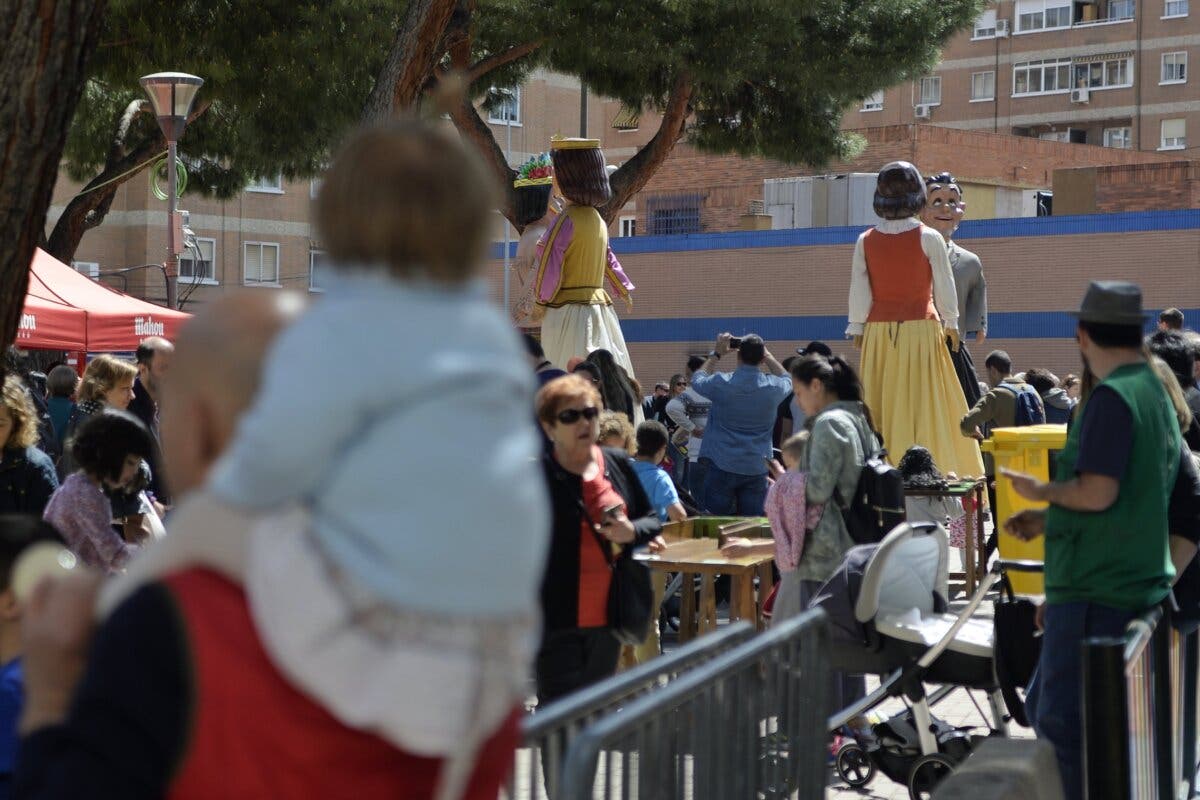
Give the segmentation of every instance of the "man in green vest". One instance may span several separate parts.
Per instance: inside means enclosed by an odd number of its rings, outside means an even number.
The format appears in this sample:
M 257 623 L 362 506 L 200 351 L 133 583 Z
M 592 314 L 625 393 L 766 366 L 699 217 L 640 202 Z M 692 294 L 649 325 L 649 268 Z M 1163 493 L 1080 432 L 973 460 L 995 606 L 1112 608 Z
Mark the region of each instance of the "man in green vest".
M 1140 288 L 1127 282 L 1103 281 L 1090 284 L 1078 315 L 1077 337 L 1085 370 L 1095 377 L 1095 388 L 1085 396 L 1057 460 L 1057 473 L 1050 483 L 1004 469 L 1019 496 L 1051 504 L 1047 510 L 1023 511 L 1006 521 L 1006 530 L 1024 540 L 1045 534 L 1045 604 L 1038 612 L 1044 632 L 1041 659 L 1028 693 L 1027 706 L 1035 731 L 1054 745 L 1067 800 L 1082 800 L 1084 783 L 1081 744 L 1081 642 L 1092 636 L 1122 636 L 1129 621 L 1168 596 L 1174 574 L 1168 546 L 1168 505 L 1180 458 L 1180 429 L 1169 398 L 1142 350 L 1144 318 Z

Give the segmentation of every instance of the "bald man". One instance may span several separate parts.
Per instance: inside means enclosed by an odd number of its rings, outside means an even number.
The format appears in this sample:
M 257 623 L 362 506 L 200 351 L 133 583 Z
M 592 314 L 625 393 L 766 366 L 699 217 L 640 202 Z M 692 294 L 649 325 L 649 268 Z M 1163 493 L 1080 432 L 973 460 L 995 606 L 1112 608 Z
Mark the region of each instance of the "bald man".
M 46 581 L 32 597 L 24 615 L 27 706 L 21 722 L 22 745 L 13 797 L 26 798 L 284 797 L 289 798 L 434 798 L 443 762 L 403 752 L 379 736 L 347 726 L 284 677 L 264 648 L 241 583 L 248 538 L 254 521 L 216 503 L 202 490 L 208 471 L 234 436 L 239 415 L 247 408 L 257 388 L 261 364 L 275 335 L 295 316 L 302 303 L 284 293 L 249 293 L 215 302 L 186 326 L 176 343 L 175 364 L 162 392 L 163 444 L 182 501 L 171 520 L 169 536 L 132 563 L 127 574 L 104 588 L 97 603 L 95 583 L 84 580 Z M 480 746 L 464 797 L 494 799 L 507 770 L 516 738 L 515 717 L 500 733 Z M 101 620 L 92 638 L 93 613 Z

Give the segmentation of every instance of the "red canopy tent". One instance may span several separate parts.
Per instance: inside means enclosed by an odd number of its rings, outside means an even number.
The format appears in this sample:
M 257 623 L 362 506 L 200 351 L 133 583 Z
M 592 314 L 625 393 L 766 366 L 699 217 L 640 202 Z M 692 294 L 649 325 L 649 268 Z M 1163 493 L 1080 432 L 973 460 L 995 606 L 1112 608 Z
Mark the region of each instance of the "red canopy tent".
M 124 294 L 91 279 L 38 248 L 31 264 L 27 297 L 16 343 L 25 348 L 96 352 L 133 351 L 146 337 L 157 336 L 173 339 L 184 321 L 190 318 L 189 314 L 168 309 Z

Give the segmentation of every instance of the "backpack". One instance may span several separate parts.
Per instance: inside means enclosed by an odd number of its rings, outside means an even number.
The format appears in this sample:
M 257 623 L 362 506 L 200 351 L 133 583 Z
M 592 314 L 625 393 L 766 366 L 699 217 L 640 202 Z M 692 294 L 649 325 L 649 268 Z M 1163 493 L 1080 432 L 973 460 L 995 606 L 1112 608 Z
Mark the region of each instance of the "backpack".
M 1046 417 L 1043 405 L 1040 397 L 1031 385 L 1025 384 L 1018 386 L 1001 383 L 996 388 L 1003 388 L 1011 392 L 1015 398 L 1015 414 L 1014 427 L 1020 427 L 1046 423 Z
M 835 496 L 851 539 L 858 545 L 879 543 L 897 525 L 907 520 L 903 477 L 900 471 L 883 460 L 887 453 L 883 448 L 873 452 L 859 432 L 865 458 L 853 496 L 847 504 L 836 490 Z

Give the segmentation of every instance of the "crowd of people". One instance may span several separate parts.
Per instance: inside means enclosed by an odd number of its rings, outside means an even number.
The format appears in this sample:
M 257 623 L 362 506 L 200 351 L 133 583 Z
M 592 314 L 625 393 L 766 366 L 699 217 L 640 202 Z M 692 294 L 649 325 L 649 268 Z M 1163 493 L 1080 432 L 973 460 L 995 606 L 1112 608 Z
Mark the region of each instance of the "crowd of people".
M 663 550 L 662 526 L 701 514 L 769 517 L 774 540 L 728 539 L 723 554 L 770 553 L 781 575 L 773 617 L 799 615 L 855 545 L 845 515 L 864 464 L 901 440 L 892 456 L 909 486 L 932 486 L 949 477 L 996 477 L 994 465 L 964 473 L 991 429 L 1051 422 L 1070 426 L 1052 481 L 1008 474 L 1018 494 L 1051 506 L 993 522 L 1019 537 L 1047 539 L 1043 658 L 1028 695 L 1033 725 L 1055 745 L 1068 798 L 1080 797 L 1079 642 L 1088 635 L 1117 635 L 1134 615 L 1167 599 L 1174 579 L 1195 556 L 1200 482 L 1189 448 L 1200 446 L 1200 341 L 1174 309 L 1162 313 L 1159 331 L 1144 339 L 1141 292 L 1130 283 L 1092 283 L 1077 315 L 1082 375 L 1062 378 L 992 350 L 981 385 L 964 339 L 987 337 L 986 287 L 979 259 L 952 242 L 963 194 L 948 174 L 921 186 L 923 225 L 897 217 L 880 226 L 882 238 L 865 236 L 854 266 L 866 277 L 905 240 L 908 254 L 929 259 L 919 310 L 869 287 L 852 319 L 869 375 L 815 340 L 780 362 L 760 335 L 716 333 L 713 346 L 644 393 L 626 352 L 599 347 L 548 356 L 537 336 L 520 336 L 477 284 L 495 201 L 485 167 L 454 138 L 417 120 L 400 120 L 353 136 L 327 171 L 315 208 L 323 242 L 336 266 L 325 296 L 310 306 L 287 292 L 234 295 L 209 304 L 173 342 L 148 338 L 132 362 L 97 355 L 82 373 L 56 364 L 43 380 L 13 360 L 0 399 L 0 798 L 313 797 L 495 798 L 508 770 L 530 684 L 540 707 L 658 652 L 658 635 L 614 619 L 612 594 L 635 549 Z M 899 330 L 954 401 L 935 405 L 945 417 L 905 428 L 894 401 L 871 401 L 886 363 L 882 336 Z M 913 498 L 907 516 L 942 523 L 962 542 L 962 506 Z M 66 549 L 21 596 L 23 553 L 49 541 Z M 862 676 L 838 675 L 829 689 L 839 709 L 864 696 Z M 552 316 L 558 326 L 591 312 L 614 325 L 604 297 L 588 291 L 584 310 Z M 578 207 L 568 234 L 581 235 L 593 218 Z M 364 382 L 361 357 L 390 364 Z M 628 283 L 609 261 L 592 277 Z M 557 256 L 564 271 L 578 254 L 564 244 Z M 348 340 L 360 347 L 360 359 L 343 357 Z M 572 288 L 558 278 L 545 300 Z M 859 719 L 848 734 L 870 735 Z

